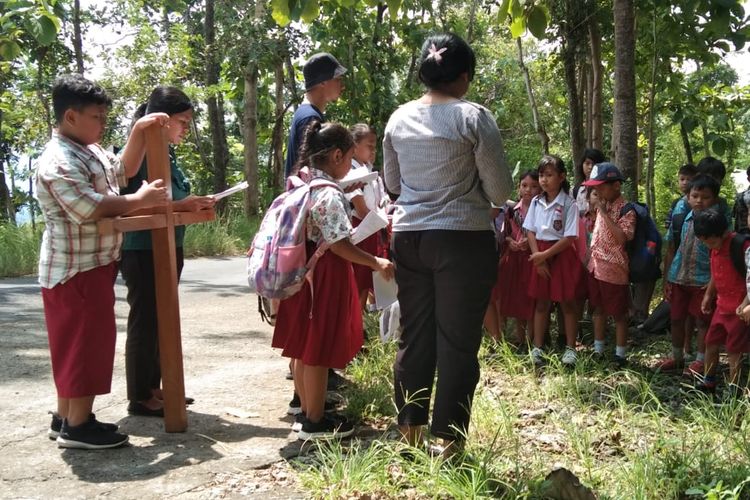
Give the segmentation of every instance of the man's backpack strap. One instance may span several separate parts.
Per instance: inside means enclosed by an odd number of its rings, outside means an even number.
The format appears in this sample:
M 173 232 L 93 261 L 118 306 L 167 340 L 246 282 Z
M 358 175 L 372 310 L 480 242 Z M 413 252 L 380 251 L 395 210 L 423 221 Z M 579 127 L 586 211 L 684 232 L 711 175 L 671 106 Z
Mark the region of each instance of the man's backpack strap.
M 681 242 L 682 233 L 682 229 L 686 218 L 689 212 L 683 212 L 679 214 L 673 215 L 672 220 L 670 231 L 671 231 L 672 242 L 676 251 L 679 246 Z

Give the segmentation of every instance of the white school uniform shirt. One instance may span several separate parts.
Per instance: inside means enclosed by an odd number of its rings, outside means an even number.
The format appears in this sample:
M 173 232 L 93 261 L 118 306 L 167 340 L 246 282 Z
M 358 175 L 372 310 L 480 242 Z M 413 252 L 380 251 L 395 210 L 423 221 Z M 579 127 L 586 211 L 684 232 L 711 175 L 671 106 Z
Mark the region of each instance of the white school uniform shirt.
M 545 193 L 543 193 L 533 198 L 524 221 L 523 228 L 534 233 L 537 240 L 544 241 L 556 241 L 566 237 L 578 237 L 579 214 L 577 205 L 571 196 L 561 190 L 554 200 L 547 202 Z
M 363 196 L 367 207 L 371 212 L 382 207 L 382 203 L 387 195 L 385 191 L 382 179 L 379 177 L 375 180 L 371 181 L 365 185 L 362 189 L 358 189 L 346 194 L 346 198 L 350 201 L 357 196 Z M 368 172 L 372 172 L 372 166 L 368 164 L 362 164 L 353 159 L 351 169 L 366 168 Z

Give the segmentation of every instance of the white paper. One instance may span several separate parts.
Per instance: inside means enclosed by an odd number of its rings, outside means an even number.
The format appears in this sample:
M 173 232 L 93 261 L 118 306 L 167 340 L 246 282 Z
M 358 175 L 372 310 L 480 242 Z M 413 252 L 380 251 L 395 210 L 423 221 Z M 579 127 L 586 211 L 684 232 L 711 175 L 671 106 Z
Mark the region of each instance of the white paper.
M 375 298 L 376 308 L 380 310 L 390 306 L 392 304 L 397 301 L 397 285 L 394 277 L 387 281 L 379 272 L 375 271 L 373 274 L 373 286 Z
M 355 184 L 361 183 L 365 184 L 372 181 L 376 180 L 379 176 L 378 172 L 370 172 L 365 168 L 357 168 L 349 170 L 351 171 L 343 178 L 338 181 L 339 186 L 343 189 L 346 189 Z
M 378 231 L 388 226 L 388 221 L 387 216 L 384 211 L 376 211 L 374 210 L 369 212 L 357 227 L 353 229 L 350 237 L 352 243 L 356 245 Z
M 236 193 L 248 188 L 248 181 L 244 181 L 226 190 L 219 193 L 213 195 L 214 199 L 218 200 Z

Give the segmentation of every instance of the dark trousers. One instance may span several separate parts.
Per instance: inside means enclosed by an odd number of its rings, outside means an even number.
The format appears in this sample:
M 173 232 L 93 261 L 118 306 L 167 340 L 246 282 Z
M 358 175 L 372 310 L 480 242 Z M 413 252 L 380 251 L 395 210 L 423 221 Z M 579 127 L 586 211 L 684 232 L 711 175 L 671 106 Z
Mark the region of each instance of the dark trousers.
M 436 369 L 437 377 L 431 431 L 435 437 L 462 440 L 468 427 L 474 392 L 479 379 L 479 366 L 477 355 L 481 341 L 483 319 L 497 275 L 498 256 L 494 235 L 491 231 L 432 231 L 394 232 L 392 246 L 403 330 L 394 367 L 394 385 L 399 425 L 424 425 L 428 423 L 429 406 Z
M 142 401 L 152 398 L 152 389 L 159 389 L 161 382 L 155 285 L 153 257 L 151 250 L 126 250 L 122 252 L 121 271 L 127 287 L 127 298 L 130 308 L 127 327 L 127 336 L 125 349 L 126 365 L 127 395 L 129 401 Z M 176 252 L 178 279 L 181 274 L 184 261 L 182 247 L 177 247 Z

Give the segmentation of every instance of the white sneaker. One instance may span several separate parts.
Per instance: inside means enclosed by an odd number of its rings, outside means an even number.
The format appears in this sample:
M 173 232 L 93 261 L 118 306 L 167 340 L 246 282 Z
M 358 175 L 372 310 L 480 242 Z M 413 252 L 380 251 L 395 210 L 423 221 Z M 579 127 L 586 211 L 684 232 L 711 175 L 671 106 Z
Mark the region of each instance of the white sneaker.
M 575 350 L 567 347 L 562 357 L 562 364 L 569 366 L 575 365 L 577 360 L 577 355 Z
M 534 347 L 531 352 L 531 357 L 533 362 L 535 366 L 540 366 L 544 364 L 544 354 L 543 350 L 537 347 Z

